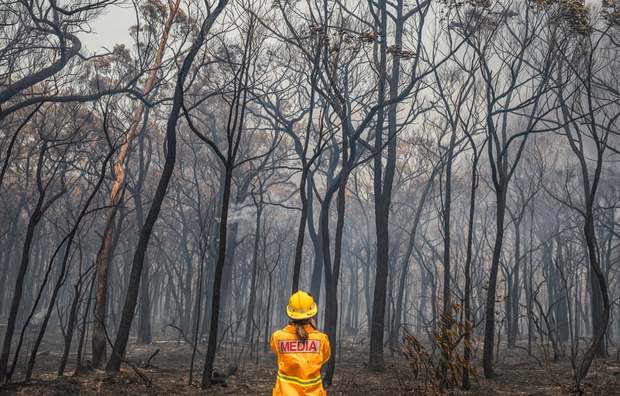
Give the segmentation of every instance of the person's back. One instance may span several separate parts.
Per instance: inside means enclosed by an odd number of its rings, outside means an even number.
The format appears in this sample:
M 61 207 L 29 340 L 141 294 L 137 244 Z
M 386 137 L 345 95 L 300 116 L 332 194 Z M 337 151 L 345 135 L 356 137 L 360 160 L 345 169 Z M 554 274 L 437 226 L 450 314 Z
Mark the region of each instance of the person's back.
M 328 336 L 315 328 L 311 318 L 316 314 L 316 305 L 310 300 L 314 308 L 310 309 L 298 308 L 290 308 L 298 305 L 293 301 L 297 294 L 293 294 L 287 310 L 289 317 L 294 320 L 284 328 L 273 333 L 271 339 L 271 348 L 277 356 L 278 370 L 276 383 L 273 389 L 273 396 L 310 395 L 314 396 L 327 395 L 322 385 L 320 370 L 323 364 L 329 359 L 331 351 Z M 311 297 L 308 293 L 299 292 Z

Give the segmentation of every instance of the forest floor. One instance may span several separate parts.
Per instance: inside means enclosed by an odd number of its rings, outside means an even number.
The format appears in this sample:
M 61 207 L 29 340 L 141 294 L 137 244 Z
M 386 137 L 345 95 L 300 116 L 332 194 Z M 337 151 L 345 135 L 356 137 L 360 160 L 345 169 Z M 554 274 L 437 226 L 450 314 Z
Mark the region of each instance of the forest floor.
M 239 349 L 225 348 L 216 361 L 216 367 L 237 367 L 236 372 L 226 378 L 225 383 L 203 390 L 198 386 L 204 360 L 202 354 L 197 354 L 194 369 L 194 384 L 188 385 L 189 364 L 192 350 L 187 344 L 161 341 L 147 346 L 131 344 L 127 359 L 135 364 L 136 370 L 124 365 L 122 372 L 113 376 L 97 369 L 77 376 L 72 374 L 61 378 L 56 378 L 55 371 L 60 355 L 54 345 L 48 345 L 37 361 L 35 380 L 27 384 L 17 382 L 0 389 L 1 395 L 146 395 L 269 395 L 275 379 L 274 358 L 268 354 L 261 355 L 257 365 L 255 357 L 234 363 L 243 351 Z M 572 371 L 570 361 L 566 358 L 557 363 L 548 364 L 539 358 L 528 356 L 525 349 L 501 350 L 499 361 L 495 364 L 497 376 L 489 380 L 482 378 L 474 379 L 472 389 L 466 392 L 460 391 L 450 392 L 456 395 L 556 395 L 567 394 L 571 383 Z M 334 385 L 328 389 L 330 395 L 390 395 L 423 394 L 424 382 L 422 378 L 414 379 L 408 362 L 402 356 L 386 354 L 386 370 L 379 373 L 369 372 L 366 367 L 367 348 L 350 346 L 342 350 L 334 378 Z M 614 349 L 610 359 L 595 361 L 586 382 L 586 393 L 596 395 L 620 395 L 620 352 Z M 152 359 L 149 366 L 145 368 L 144 363 L 157 349 L 161 350 Z M 19 381 L 22 375 L 18 370 L 14 380 Z M 67 373 L 73 373 L 73 367 L 67 367 Z

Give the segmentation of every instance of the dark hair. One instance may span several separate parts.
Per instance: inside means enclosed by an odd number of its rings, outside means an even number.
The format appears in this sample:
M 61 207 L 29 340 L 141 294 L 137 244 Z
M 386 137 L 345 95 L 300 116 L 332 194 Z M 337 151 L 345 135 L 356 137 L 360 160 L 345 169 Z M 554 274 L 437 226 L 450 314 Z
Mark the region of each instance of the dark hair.
M 304 325 L 308 324 L 314 329 L 316 329 L 313 323 L 312 322 L 312 318 L 309 318 L 305 319 L 295 319 L 290 322 L 290 324 L 294 325 L 296 334 L 304 343 L 308 340 L 308 334 L 304 327 Z

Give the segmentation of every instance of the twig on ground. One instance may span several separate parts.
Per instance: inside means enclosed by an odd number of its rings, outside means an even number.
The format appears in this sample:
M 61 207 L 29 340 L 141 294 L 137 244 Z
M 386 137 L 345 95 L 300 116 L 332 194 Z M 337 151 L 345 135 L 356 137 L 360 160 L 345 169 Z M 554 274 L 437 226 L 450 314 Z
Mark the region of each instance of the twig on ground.
M 151 361 L 160 351 L 160 350 L 158 347 L 149 357 L 147 360 L 142 363 L 141 367 L 144 368 L 149 368 L 154 367 L 150 365 Z
M 204 356 L 204 355 L 197 347 L 197 346 L 192 343 L 187 337 L 184 333 L 183 329 L 173 324 L 167 324 L 167 327 L 170 327 L 178 331 L 181 336 L 185 342 L 193 348 L 197 350 L 196 351 L 200 356 Z

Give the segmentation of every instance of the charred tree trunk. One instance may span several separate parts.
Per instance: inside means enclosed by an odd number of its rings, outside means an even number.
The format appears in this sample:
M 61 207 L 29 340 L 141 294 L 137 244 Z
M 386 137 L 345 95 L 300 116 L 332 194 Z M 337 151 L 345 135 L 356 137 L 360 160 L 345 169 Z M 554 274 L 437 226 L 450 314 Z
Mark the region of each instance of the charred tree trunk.
M 13 216 L 9 224 L 9 234 L 3 246 L 2 253 L 2 272 L 0 275 L 0 297 L 1 301 L 7 301 L 9 298 L 8 291 L 9 293 L 9 287 L 7 287 L 10 264 L 13 258 L 14 247 L 17 241 L 19 220 L 21 212 L 25 209 L 25 200 L 22 196 L 19 201 L 18 207 Z M 0 307 L 0 317 L 4 318 L 6 313 L 6 309 L 9 305 L 1 304 Z
M 442 215 L 443 219 L 444 248 L 443 257 L 443 290 L 442 297 L 443 303 L 440 323 L 443 343 L 442 344 L 442 387 L 448 388 L 448 368 L 451 352 L 448 348 L 451 348 L 449 334 L 453 325 L 451 295 L 451 271 L 450 250 L 451 246 L 450 229 L 451 206 L 452 192 L 452 166 L 456 136 L 456 132 L 452 130 L 446 161 L 445 198 L 444 198 Z
M 509 312 L 507 312 L 510 316 L 507 320 L 507 346 L 510 348 L 515 348 L 518 330 L 520 290 L 520 283 L 519 276 L 521 257 L 521 235 L 520 230 L 521 218 L 515 220 L 514 223 L 515 236 L 514 255 L 515 264 L 512 270 L 509 295 L 508 296 Z
M 317 76 L 318 69 L 320 65 L 320 49 L 315 53 L 315 59 L 313 63 L 313 69 L 310 80 L 311 84 L 311 88 L 308 120 L 306 128 L 306 134 L 303 147 L 300 151 L 300 143 L 296 140 L 296 149 L 302 160 L 302 172 L 299 187 L 299 194 L 301 202 L 301 214 L 299 224 L 293 267 L 292 293 L 296 292 L 299 288 L 299 282 L 301 270 L 301 265 L 303 257 L 303 249 L 306 229 L 309 214 L 311 214 L 310 207 L 312 200 L 312 190 L 306 188 L 311 186 L 307 178 L 312 177 L 310 168 L 315 159 L 319 157 L 320 151 L 315 152 L 314 156 L 308 161 L 306 158 L 309 145 L 314 112 L 316 88 Z M 310 222 L 315 221 L 310 216 Z
M 145 265 L 142 272 L 140 293 L 139 298 L 139 317 L 137 337 L 137 342 L 141 344 L 149 344 L 152 342 L 151 321 L 151 312 L 150 285 L 150 267 L 148 261 L 148 257 L 145 257 Z M 136 220 L 138 225 L 142 228 L 144 221 L 144 211 L 142 203 L 142 190 L 146 172 L 144 160 L 144 135 L 141 136 L 139 144 L 139 163 L 138 180 L 136 188 L 133 195 L 136 212 Z
M 562 269 L 566 267 L 563 251 L 564 247 L 562 242 L 558 235 L 556 237 L 556 246 L 557 250 L 556 259 L 556 265 L 554 269 L 556 273 L 556 296 L 555 314 L 557 330 L 558 333 L 556 338 L 559 343 L 563 343 L 568 341 L 570 337 L 569 308 L 568 304 L 569 298 L 569 292 L 566 287 L 566 279 Z
M 94 273 L 90 282 L 87 301 L 86 306 L 83 313 L 81 323 L 80 333 L 80 337 L 78 343 L 78 349 L 76 355 L 76 365 L 74 375 L 78 375 L 84 371 L 83 360 L 83 351 L 84 349 L 87 330 L 88 329 L 87 322 L 90 312 L 91 303 L 93 298 L 93 293 L 95 289 L 95 282 L 96 276 Z
M 39 347 L 42 342 L 58 296 L 62 287 L 65 282 L 70 267 L 71 251 L 75 237 L 83 220 L 87 216 L 91 204 L 103 183 L 105 176 L 105 170 L 114 152 L 110 152 L 106 157 L 103 163 L 99 178 L 93 190 L 89 195 L 75 223 L 70 231 L 64 239 L 65 244 L 64 253 L 61 264 L 58 271 L 57 278 L 48 301 L 48 306 L 41 325 L 38 334 L 32 347 L 30 357 L 27 364 L 25 376 L 25 381 L 29 382 L 31 379 Z M 69 320 L 71 328 L 66 337 L 65 348 L 70 347 L 74 324 L 76 319 L 77 312 L 77 303 L 81 290 L 81 277 L 78 290 L 77 286 Z M 28 319 L 32 316 L 40 299 L 56 256 L 62 245 L 62 241 L 56 251 L 50 260 L 49 267 L 34 305 L 31 315 Z M 18 355 L 18 351 L 16 351 L 12 372 L 15 367 Z M 21 336 L 19 345 L 21 345 Z M 61 366 L 64 370 L 62 363 Z
M 74 285 L 74 295 L 72 300 L 66 329 L 64 335 L 64 346 L 63 351 L 57 372 L 57 377 L 62 377 L 64 374 L 67 362 L 70 354 L 73 337 L 75 330 L 77 324 L 80 304 L 80 300 L 82 296 L 85 274 L 81 274 L 77 284 Z
M 109 269 L 112 258 L 114 248 L 113 235 L 114 224 L 121 194 L 119 189 L 113 199 L 114 201 L 109 211 L 104 230 L 101 245 L 95 262 L 96 272 L 96 289 L 95 294 L 94 317 L 91 342 L 92 346 L 92 365 L 96 368 L 102 368 L 107 358 L 106 320 L 108 305 L 108 285 Z
M 337 216 L 335 236 L 333 265 L 330 265 L 329 235 L 328 220 L 329 202 L 331 199 L 331 194 L 325 198 L 326 205 L 321 209 L 325 211 L 324 222 L 321 226 L 322 232 L 324 259 L 326 297 L 325 302 L 325 331 L 331 343 L 334 347 L 334 351 L 331 355 L 326 365 L 324 380 L 325 385 L 331 385 L 335 369 L 335 361 L 336 357 L 335 348 L 337 344 L 338 316 L 339 305 L 338 300 L 338 285 L 342 256 L 342 242 L 344 226 L 344 222 L 346 198 L 346 185 L 348 177 L 349 168 L 341 170 L 337 199 Z M 345 167 L 347 166 L 349 152 L 347 135 L 343 135 L 343 141 L 342 160 Z
M 301 202 L 301 212 L 298 231 L 297 241 L 295 249 L 295 255 L 293 267 L 292 293 L 295 293 L 299 288 L 299 283 L 303 253 L 303 248 L 305 236 L 305 232 L 308 215 L 308 202 L 306 190 L 306 187 L 309 170 L 308 166 L 304 163 L 300 183 L 299 185 L 300 189 L 299 193 Z M 310 116 L 312 116 L 312 112 Z
M 168 119 L 166 131 L 166 152 L 164 165 L 151 206 L 144 224 L 140 232 L 140 238 L 134 255 L 125 303 L 123 309 L 112 356 L 106 367 L 106 371 L 118 371 L 126 350 L 129 334 L 135 311 L 146 252 L 153 228 L 158 217 L 163 200 L 174 169 L 176 158 L 176 127 L 183 103 L 184 85 L 194 59 L 205 41 L 209 31 L 226 4 L 227 0 L 219 0 L 217 5 L 205 19 L 198 34 L 187 55 L 178 74 L 174 94 L 171 112 Z
M 388 274 L 389 270 L 389 250 L 390 246 L 389 227 L 389 219 L 396 162 L 397 136 L 397 99 L 399 94 L 400 70 L 400 57 L 393 57 L 389 78 L 387 71 L 387 40 L 381 40 L 379 46 L 379 75 L 377 125 L 375 135 L 374 147 L 376 151 L 373 164 L 374 180 L 373 186 L 375 201 L 375 224 L 377 243 L 375 284 L 373 296 L 372 319 L 370 327 L 369 369 L 374 370 L 384 370 L 383 352 Z M 403 31 L 403 0 L 397 0 L 396 5 L 394 46 L 400 48 L 402 44 Z M 383 148 L 384 108 L 386 80 L 388 84 L 390 104 L 387 110 L 387 160 L 383 170 Z M 388 14 L 386 1 L 380 0 L 379 5 L 380 12 L 376 20 L 383 31 L 388 29 Z
M 227 227 L 230 198 L 231 192 L 232 170 L 228 165 L 225 170 L 223 191 L 222 196 L 222 204 L 220 214 L 219 235 L 218 256 L 215 269 L 211 305 L 211 314 L 205 362 L 202 377 L 202 387 L 204 388 L 211 384 L 217 345 L 220 310 L 221 288 L 224 267 L 226 260 Z
M 473 241 L 475 225 L 474 221 L 475 219 L 476 199 L 478 183 L 478 165 L 479 155 L 474 142 L 470 135 L 467 135 L 474 151 L 474 157 L 472 167 L 468 221 L 467 242 L 466 255 L 464 267 L 464 278 L 465 276 L 463 311 L 464 318 L 463 351 L 463 367 L 462 387 L 467 390 L 471 388 L 470 373 L 472 349 L 472 336 L 474 319 L 472 316 L 471 302 L 472 286 L 472 273 L 471 268 L 473 257 Z
M 320 301 L 321 289 L 325 263 L 325 250 L 330 251 L 329 239 L 326 246 L 323 236 L 325 226 L 329 224 L 329 207 L 332 197 L 330 196 L 328 201 L 327 197 L 320 203 L 320 207 L 318 223 L 318 229 L 316 232 L 315 255 L 314 264 L 311 279 L 311 293 L 317 303 Z M 326 177 L 328 183 L 333 183 L 335 170 L 340 156 L 340 150 L 338 146 L 332 149 L 330 161 Z M 311 236 L 314 232 L 314 227 L 311 220 L 308 223 Z M 309 200 L 309 219 L 313 219 L 310 214 L 313 209 L 311 200 Z M 308 178 L 309 182 L 312 183 L 312 178 Z
M 38 198 L 29 220 L 25 236 L 22 250 L 22 254 L 16 278 L 14 291 L 12 299 L 0 357 L 0 383 L 7 382 L 9 379 L 7 370 L 13 335 L 15 330 L 21 301 L 24 290 L 24 284 L 30 262 L 30 254 L 36 229 L 44 214 L 57 199 L 65 192 L 64 188 L 60 192 L 46 200 L 45 199 L 49 182 L 44 186 L 42 180 L 43 167 L 47 150 L 47 141 L 42 145 L 37 164 L 36 176 L 38 189 Z
M 105 325 L 107 307 L 109 268 L 112 258 L 114 246 L 113 241 L 113 227 L 124 187 L 126 174 L 126 162 L 129 155 L 130 145 L 138 134 L 145 107 L 141 102 L 133 112 L 130 126 L 119 149 L 119 154 L 114 166 L 114 180 L 110 194 L 109 204 L 110 208 L 107 213 L 104 231 L 96 260 L 97 276 L 97 285 L 95 305 L 95 320 L 93 325 L 92 348 L 93 365 L 101 369 L 105 363 L 107 338 Z M 148 76 L 142 91 L 144 95 L 148 95 L 155 85 L 157 74 L 162 63 L 164 53 L 166 49 L 169 33 L 176 16 L 180 2 L 180 0 L 175 0 L 174 3 L 169 3 L 170 9 L 158 47 Z
M 258 268 L 258 261 L 259 245 L 261 234 L 261 228 L 263 205 L 261 196 L 261 201 L 256 204 L 257 208 L 255 230 L 255 235 L 252 258 L 252 271 L 250 285 L 250 292 L 247 315 L 245 330 L 245 338 L 246 342 L 250 342 L 254 320 L 254 315 L 257 286 Z
M 502 249 L 504 230 L 504 222 L 506 207 L 506 191 L 504 185 L 500 185 L 496 190 L 497 197 L 496 206 L 496 224 L 495 239 L 487 292 L 485 310 L 485 325 L 483 355 L 483 363 L 484 375 L 488 378 L 493 376 L 493 352 L 495 345 L 495 317 L 496 301 L 497 279 Z
M 426 203 L 427 196 L 431 190 L 435 176 L 440 168 L 438 165 L 433 170 L 424 188 L 417 205 L 409 238 L 406 252 L 402 260 L 397 299 L 396 304 L 395 325 L 391 335 L 391 344 L 393 348 L 397 347 L 399 337 L 402 323 L 403 308 L 404 300 L 404 295 L 409 262 L 413 253 L 417 229 L 420 222 L 423 209 Z
M 236 260 L 235 259 L 237 251 L 239 228 L 239 223 L 234 219 L 231 224 L 227 225 L 228 233 L 226 244 L 227 247 L 225 255 L 225 260 L 221 284 L 220 299 L 220 312 L 219 316 L 220 324 L 219 328 L 220 334 L 227 327 L 227 323 L 233 311 L 231 306 L 232 302 L 233 275 L 233 271 Z

